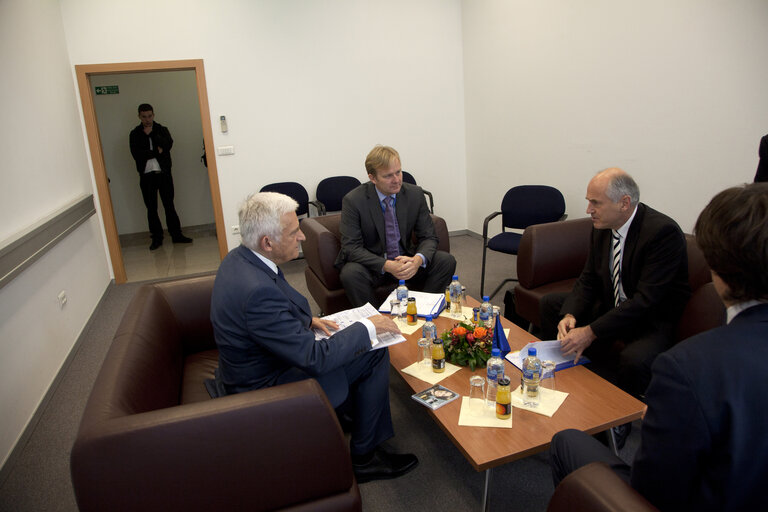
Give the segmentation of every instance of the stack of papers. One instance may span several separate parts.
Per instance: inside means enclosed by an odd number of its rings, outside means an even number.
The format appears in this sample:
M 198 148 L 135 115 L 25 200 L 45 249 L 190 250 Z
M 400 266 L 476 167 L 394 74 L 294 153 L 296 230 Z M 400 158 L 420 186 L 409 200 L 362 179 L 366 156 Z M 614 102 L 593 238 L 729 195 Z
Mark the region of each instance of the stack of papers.
M 378 314 L 374 307 L 368 303 L 363 306 L 338 312 L 334 314 L 323 317 L 325 319 L 331 320 L 337 323 L 340 331 L 359 320 L 365 318 Z M 378 349 L 399 343 L 404 342 L 405 338 L 400 334 L 386 333 L 377 334 L 377 339 L 372 340 L 372 349 Z M 326 334 L 319 330 L 315 330 L 315 340 L 329 338 Z
M 424 317 L 430 315 L 435 319 L 445 307 L 445 298 L 444 294 L 438 293 L 430 293 L 414 291 L 409 290 L 408 296 L 416 298 L 417 312 L 417 316 Z M 393 290 L 380 307 L 378 312 L 391 314 L 391 309 L 390 302 L 396 299 L 396 290 Z
M 541 341 L 529 343 L 521 350 L 517 352 L 511 352 L 506 355 L 506 359 L 522 371 L 522 361 L 527 356 L 529 347 L 534 347 L 537 351 L 537 357 L 542 361 L 552 361 L 555 365 L 555 371 L 556 371 L 591 362 L 590 360 L 582 355 L 576 364 L 573 360 L 576 355 L 564 356 L 560 351 L 560 343 L 557 339 L 548 341 Z

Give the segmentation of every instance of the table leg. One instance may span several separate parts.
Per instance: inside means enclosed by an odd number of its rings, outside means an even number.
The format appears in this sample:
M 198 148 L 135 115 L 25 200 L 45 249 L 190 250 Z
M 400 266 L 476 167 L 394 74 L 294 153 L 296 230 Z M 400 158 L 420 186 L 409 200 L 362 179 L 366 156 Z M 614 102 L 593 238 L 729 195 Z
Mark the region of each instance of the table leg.
M 609 428 L 608 431 L 608 439 L 610 448 L 614 455 L 619 456 L 615 434 L 613 428 Z
M 485 480 L 483 497 L 482 508 L 482 512 L 487 512 L 489 508 L 489 493 L 491 477 L 491 473 L 492 469 L 487 469 L 485 472 Z

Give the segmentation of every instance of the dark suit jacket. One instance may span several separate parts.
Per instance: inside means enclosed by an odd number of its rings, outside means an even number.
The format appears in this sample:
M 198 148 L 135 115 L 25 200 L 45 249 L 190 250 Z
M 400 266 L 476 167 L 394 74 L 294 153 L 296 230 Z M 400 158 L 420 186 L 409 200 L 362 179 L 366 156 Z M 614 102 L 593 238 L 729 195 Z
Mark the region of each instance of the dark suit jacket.
M 343 200 L 340 224 L 341 242 L 341 249 L 335 264 L 339 269 L 345 262 L 356 262 L 362 264 L 372 272 L 380 272 L 385 262 L 384 256 L 386 245 L 384 215 L 373 183 L 369 181 L 360 185 L 348 193 Z M 396 214 L 401 236 L 400 244 L 404 254 L 411 256 L 421 252 L 429 263 L 438 248 L 438 239 L 425 200 L 423 190 L 415 185 L 403 183 L 400 191 L 396 196 Z M 413 242 L 412 235 L 416 237 L 417 243 Z
M 759 149 L 759 161 L 755 177 L 753 182 L 764 182 L 768 181 L 768 135 L 766 135 L 761 138 Z
M 590 252 L 584 268 L 571 294 L 567 297 L 561 310 L 562 315 L 569 313 L 575 316 L 579 325 L 589 324 L 597 338 L 602 339 L 627 336 L 651 324 L 662 322 L 669 323 L 677 321 L 690 295 L 688 277 L 686 243 L 682 232 L 677 224 L 671 218 L 640 203 L 627 235 L 622 258 L 622 283 L 627 299 L 616 309 L 613 304 L 613 287 L 611 279 L 610 247 L 612 235 L 610 229 L 592 229 Z M 599 316 L 591 321 L 596 307 Z
M 766 510 L 765 488 L 768 480 L 768 382 L 764 374 L 768 356 L 768 304 L 761 304 L 741 312 L 728 325 L 711 330 L 684 341 L 658 356 L 652 367 L 653 376 L 646 395 L 648 408 L 642 427 L 641 442 L 632 470 L 631 482 L 633 487 L 661 510 L 727 511 L 732 510 Z
M 153 131 L 148 135 L 144 133 L 142 124 L 140 124 L 130 132 L 129 139 L 130 151 L 136 163 L 137 171 L 140 175 L 144 173 L 146 166 L 146 162 L 152 158 L 156 158 L 163 172 L 170 172 L 172 164 L 171 155 L 170 151 L 173 145 L 173 140 L 168 129 L 159 123 L 153 122 Z M 150 149 L 149 139 L 152 139 L 152 149 Z M 163 149 L 162 153 L 157 152 L 159 147 Z
M 214 284 L 211 309 L 211 318 L 218 347 L 221 378 L 228 393 L 247 391 L 310 377 L 318 378 L 332 404 L 338 407 L 347 395 L 348 385 L 342 366 L 372 348 L 366 327 L 360 323 L 356 323 L 325 340 L 315 341 L 315 334 L 310 328 L 312 314 L 307 300 L 267 266 L 249 249 L 241 245 L 229 253 L 221 263 Z

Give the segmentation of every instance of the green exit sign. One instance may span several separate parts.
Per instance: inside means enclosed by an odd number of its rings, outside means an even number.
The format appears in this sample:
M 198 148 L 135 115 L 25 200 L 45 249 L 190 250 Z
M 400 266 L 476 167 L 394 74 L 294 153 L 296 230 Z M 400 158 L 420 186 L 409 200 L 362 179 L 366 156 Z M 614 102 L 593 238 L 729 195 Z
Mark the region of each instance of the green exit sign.
M 111 85 L 107 86 L 96 86 L 95 89 L 96 95 L 100 95 L 119 94 L 119 89 L 117 85 Z

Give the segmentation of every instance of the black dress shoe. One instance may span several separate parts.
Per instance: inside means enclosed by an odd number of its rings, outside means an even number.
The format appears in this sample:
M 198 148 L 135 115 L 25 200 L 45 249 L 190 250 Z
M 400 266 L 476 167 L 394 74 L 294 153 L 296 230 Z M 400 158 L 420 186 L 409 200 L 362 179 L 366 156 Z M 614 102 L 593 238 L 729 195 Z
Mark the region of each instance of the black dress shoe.
M 173 243 L 178 244 L 192 243 L 193 241 L 192 239 L 183 235 L 182 235 L 177 236 L 172 238 Z
M 395 454 L 389 453 L 378 447 L 374 453 L 371 459 L 366 463 L 359 464 L 353 463 L 353 470 L 358 483 L 363 483 L 375 480 L 396 478 L 405 474 L 415 468 L 418 464 L 418 458 L 413 454 Z
M 162 240 L 153 240 L 149 248 L 150 251 L 153 251 L 157 249 L 162 246 Z

